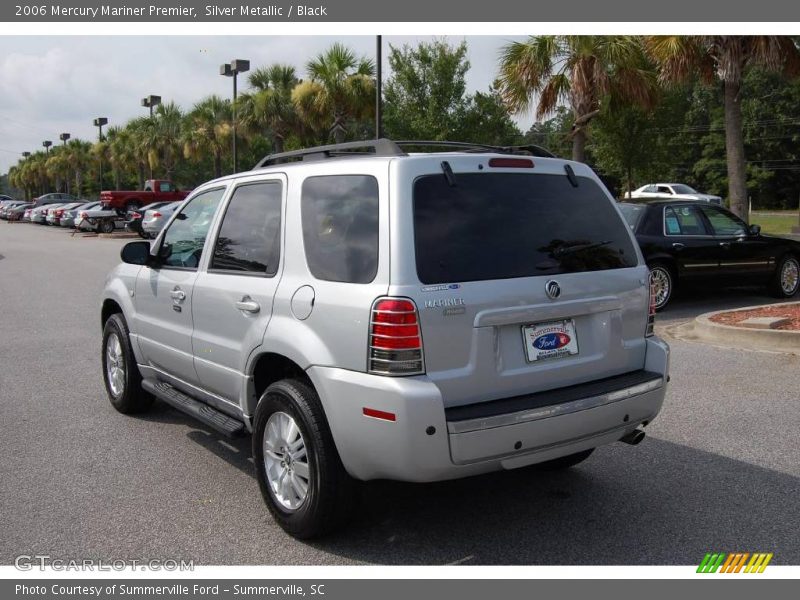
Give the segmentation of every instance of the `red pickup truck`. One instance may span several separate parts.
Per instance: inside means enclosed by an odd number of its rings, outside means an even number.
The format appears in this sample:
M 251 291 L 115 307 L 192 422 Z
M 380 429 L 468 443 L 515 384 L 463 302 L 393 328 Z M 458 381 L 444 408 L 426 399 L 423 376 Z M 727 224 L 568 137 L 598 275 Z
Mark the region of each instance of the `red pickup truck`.
M 182 191 L 177 188 L 174 183 L 168 180 L 146 180 L 143 191 L 101 191 L 100 200 L 105 205 L 109 205 L 118 211 L 129 211 L 156 202 L 182 201 L 188 195 L 190 191 Z

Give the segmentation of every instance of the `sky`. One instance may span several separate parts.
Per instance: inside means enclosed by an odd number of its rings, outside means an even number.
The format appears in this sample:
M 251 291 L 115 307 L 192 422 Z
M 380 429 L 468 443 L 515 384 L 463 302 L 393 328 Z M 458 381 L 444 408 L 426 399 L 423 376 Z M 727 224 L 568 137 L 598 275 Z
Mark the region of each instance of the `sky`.
M 73 138 L 96 139 L 98 130 L 92 124 L 94 117 L 108 117 L 109 125 L 123 124 L 131 118 L 147 114 L 140 102 L 143 97 L 153 94 L 162 96 L 163 101 L 174 101 L 186 110 L 205 95 L 216 94 L 226 98 L 232 96 L 232 81 L 219 75 L 219 65 L 236 58 L 249 59 L 253 68 L 277 62 L 295 66 L 300 77 L 305 76 L 305 63 L 336 41 L 344 43 L 359 54 L 375 57 L 375 36 L 157 36 L 2 36 L 0 42 L 0 175 L 18 161 L 22 152 L 40 150 L 43 139 L 59 145 L 59 133 L 69 132 Z M 468 91 L 487 90 L 496 76 L 499 49 L 507 42 L 524 38 L 511 36 L 445 36 L 441 38 L 454 45 L 466 39 L 471 68 L 467 75 Z M 384 36 L 384 80 L 389 77 L 388 44 L 398 46 L 433 40 L 423 36 Z M 523 129 L 529 128 L 532 117 L 521 116 L 519 122 Z M 246 88 L 247 83 L 239 78 L 239 90 Z

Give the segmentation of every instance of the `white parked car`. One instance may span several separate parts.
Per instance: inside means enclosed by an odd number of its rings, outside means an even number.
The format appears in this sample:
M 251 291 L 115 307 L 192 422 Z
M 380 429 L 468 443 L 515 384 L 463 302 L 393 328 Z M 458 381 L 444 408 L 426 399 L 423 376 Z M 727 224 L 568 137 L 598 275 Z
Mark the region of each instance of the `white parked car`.
M 109 206 L 101 204 L 90 210 L 81 210 L 78 214 L 75 221 L 75 227 L 82 230 L 110 234 L 115 230 L 124 228 L 124 218 L 119 215 L 116 210 Z
M 626 193 L 625 197 L 633 199 L 662 199 L 681 200 L 704 201 L 714 204 L 722 205 L 722 198 L 718 196 L 698 192 L 689 186 L 684 184 L 676 183 L 656 183 L 645 185 L 630 193 Z

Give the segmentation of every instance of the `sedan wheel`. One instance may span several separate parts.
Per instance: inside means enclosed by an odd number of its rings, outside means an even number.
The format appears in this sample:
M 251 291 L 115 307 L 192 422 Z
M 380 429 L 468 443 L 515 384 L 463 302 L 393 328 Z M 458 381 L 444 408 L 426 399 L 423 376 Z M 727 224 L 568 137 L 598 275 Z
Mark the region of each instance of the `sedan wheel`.
M 655 265 L 650 268 L 650 278 L 651 292 L 654 296 L 655 306 L 656 310 L 660 310 L 667 305 L 671 297 L 673 290 L 673 281 L 672 274 L 668 267 L 661 265 Z
M 121 344 L 116 333 L 113 333 L 107 337 L 106 346 L 106 375 L 109 387 L 112 393 L 116 397 L 121 396 L 124 391 L 125 379 L 125 362 Z
M 792 257 L 787 257 L 783 262 L 781 266 L 779 280 L 781 290 L 784 296 L 789 297 L 793 296 L 797 292 L 800 285 L 800 264 L 796 258 Z

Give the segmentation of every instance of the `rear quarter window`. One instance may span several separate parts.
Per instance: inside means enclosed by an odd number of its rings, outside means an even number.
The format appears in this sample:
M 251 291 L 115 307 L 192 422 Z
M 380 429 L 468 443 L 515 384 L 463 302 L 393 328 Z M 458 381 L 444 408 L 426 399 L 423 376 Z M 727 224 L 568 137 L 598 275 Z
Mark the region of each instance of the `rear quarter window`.
M 368 283 L 374 280 L 377 273 L 378 259 L 378 233 L 379 211 L 378 181 L 373 177 L 365 175 L 310 176 L 303 182 L 301 200 L 303 239 L 307 263 L 312 276 L 321 280 L 351 283 Z
M 591 178 L 577 177 L 578 187 L 573 187 L 566 175 L 499 173 L 456 173 L 456 185 L 451 186 L 442 174 L 423 175 L 415 181 L 413 201 L 417 274 L 421 282 L 426 284 L 514 278 L 623 268 L 637 265 L 637 257 L 628 228 L 605 193 Z

